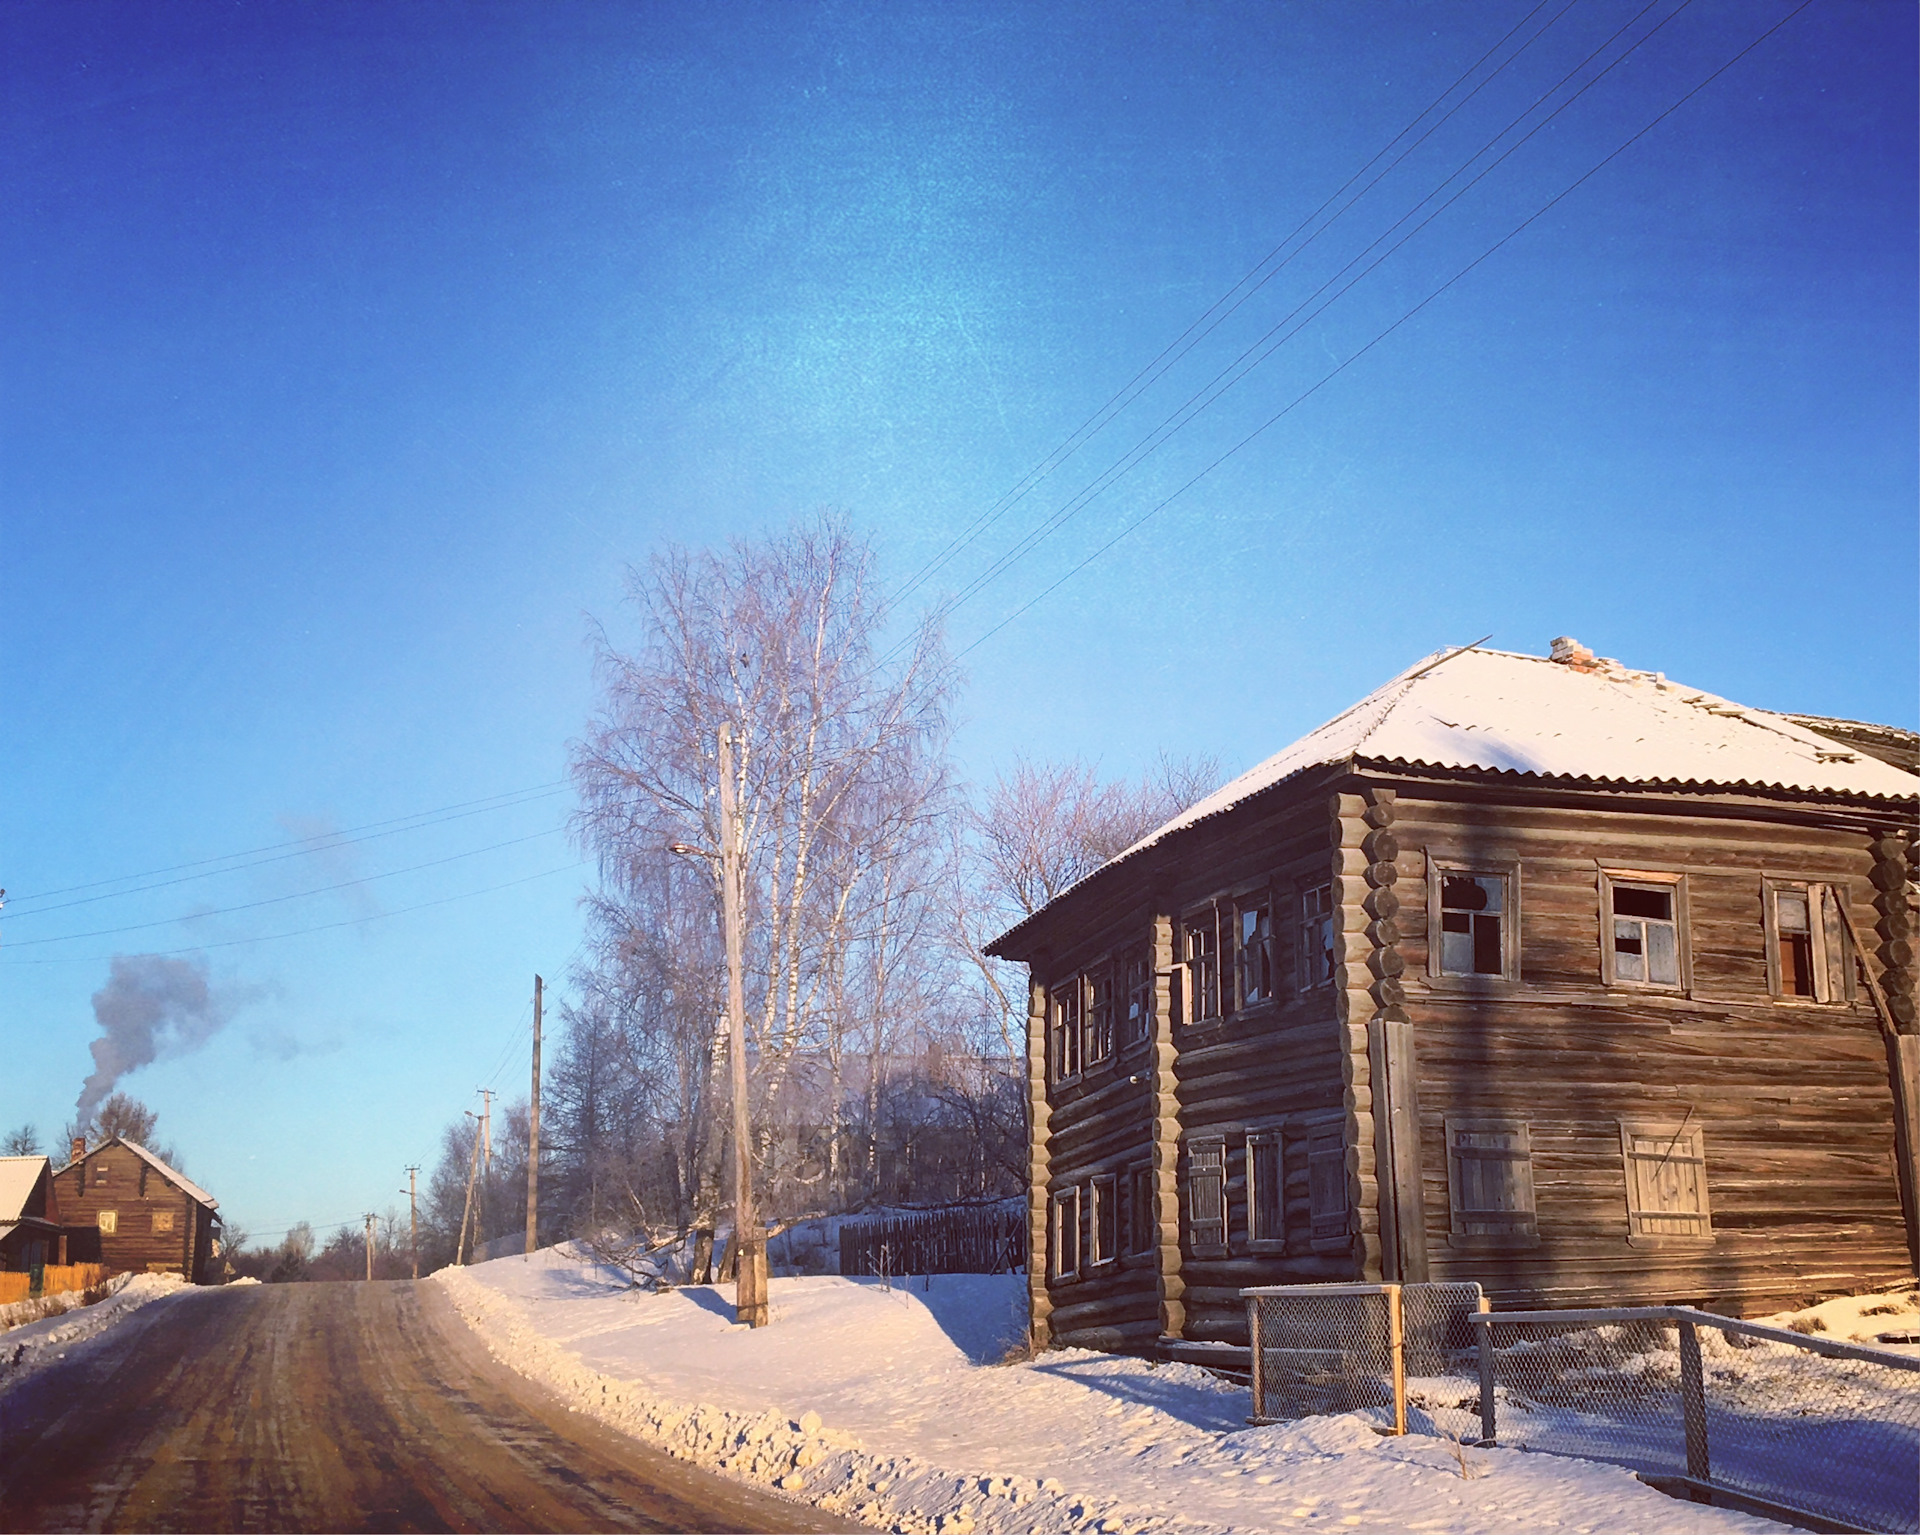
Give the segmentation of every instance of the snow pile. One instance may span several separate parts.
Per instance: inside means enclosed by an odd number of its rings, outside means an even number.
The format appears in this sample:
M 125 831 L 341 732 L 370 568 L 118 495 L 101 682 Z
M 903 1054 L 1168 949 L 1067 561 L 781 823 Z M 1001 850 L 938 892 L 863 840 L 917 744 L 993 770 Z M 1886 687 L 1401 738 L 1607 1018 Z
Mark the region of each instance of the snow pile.
M 574 1407 L 689 1460 L 884 1528 L 930 1535 L 1166 1531 L 1173 1535 L 1265 1529 L 1422 1530 L 1471 1534 L 1556 1528 L 1573 1534 L 1627 1528 L 1654 1534 L 1777 1530 L 1768 1522 L 1665 1498 L 1617 1467 L 1511 1451 L 1462 1449 L 1436 1438 L 1385 1439 L 1357 1415 L 1249 1429 L 1247 1392 L 1197 1368 L 1064 1349 L 996 1366 L 1024 1325 L 1023 1277 L 945 1275 L 884 1289 L 879 1281 L 825 1276 L 773 1280 L 773 1325 L 757 1332 L 733 1326 L 730 1286 L 644 1291 L 559 1249 L 434 1276 L 499 1358 L 555 1390 Z
M 72 1297 L 74 1305 L 55 1315 L 22 1323 L 0 1336 L 0 1391 L 50 1362 L 64 1357 L 67 1349 L 91 1339 L 141 1307 L 191 1287 L 179 1274 L 116 1275 L 108 1284 L 109 1296 L 90 1306 L 82 1305 L 78 1293 Z
M 1920 1352 L 1920 1289 L 1908 1287 L 1899 1290 L 1836 1298 L 1799 1311 L 1786 1312 L 1762 1319 L 1767 1323 L 1811 1335 L 1909 1353 Z

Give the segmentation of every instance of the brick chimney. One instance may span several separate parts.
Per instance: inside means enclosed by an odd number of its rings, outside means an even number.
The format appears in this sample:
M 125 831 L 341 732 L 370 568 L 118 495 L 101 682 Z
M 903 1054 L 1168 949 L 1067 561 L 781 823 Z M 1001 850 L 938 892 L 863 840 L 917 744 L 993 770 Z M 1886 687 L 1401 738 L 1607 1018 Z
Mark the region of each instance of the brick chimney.
M 1591 649 L 1586 647 L 1570 636 L 1562 636 L 1552 639 L 1550 649 L 1550 660 L 1580 670 L 1592 669 L 1596 658 Z
M 77 1164 L 82 1161 L 86 1154 L 86 1142 L 84 1138 L 76 1137 L 71 1141 L 70 1152 L 70 1165 Z

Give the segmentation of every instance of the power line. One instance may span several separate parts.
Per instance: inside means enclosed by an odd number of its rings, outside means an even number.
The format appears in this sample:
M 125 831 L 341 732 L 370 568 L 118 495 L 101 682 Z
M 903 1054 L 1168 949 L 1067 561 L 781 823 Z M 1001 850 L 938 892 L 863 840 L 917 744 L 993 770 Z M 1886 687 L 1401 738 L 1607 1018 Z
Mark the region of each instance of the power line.
M 515 887 L 586 867 L 588 860 L 578 860 L 571 864 L 489 886 L 391 910 L 285 932 L 196 944 L 165 951 L 146 951 L 160 957 L 204 952 L 210 950 L 286 939 L 368 923 L 435 907 Z M 0 959 L 0 970 L 11 966 L 71 963 L 99 963 L 115 957 L 108 955 L 89 955 L 12 960 Z
M 550 827 L 534 833 L 403 868 L 360 877 L 309 890 L 176 917 L 99 930 L 29 939 L 7 944 L 6 948 L 22 948 L 146 930 L 299 900 L 447 864 L 560 833 L 564 827 Z
M 1041 591 L 975 639 L 952 658 L 954 664 L 1046 598 L 1261 435 L 1440 297 L 1642 138 L 1803 11 L 1813 0 L 1803 0 L 1793 9 L 1481 253 L 1429 293 L 1386 328 L 1274 414 Z
M 12 897 L 9 906 L 32 901 L 189 870 L 204 869 L 206 874 L 192 874 L 137 889 L 150 889 L 325 851 L 354 842 L 365 841 L 549 798 L 569 787 L 568 780 L 560 781 L 403 816 L 302 841 L 289 851 L 285 842 L 173 866 Z M 110 899 L 139 891 L 133 890 L 92 897 L 88 900 Z M 255 863 L 234 863 L 241 859 L 252 859 L 259 854 L 271 854 Z M 231 864 L 232 868 L 210 869 L 213 864 Z M 61 907 L 41 907 L 41 912 Z M 85 904 L 77 901 L 61 905 Z
M 1472 153 L 1382 233 L 1278 321 L 1042 523 L 994 561 L 946 604 L 947 612 L 963 605 L 1086 508 L 1094 498 L 1144 461 L 1390 258 L 1632 55 L 1693 2 L 1685 0 L 1580 87 L 1310 313 L 1301 314 L 1436 197 L 1661 2 L 1649 0 L 1645 6 Z
M 1243 276 L 1211 304 L 1049 454 L 1018 480 L 1015 485 L 915 573 L 892 599 L 897 604 L 945 565 L 1113 420 L 1131 402 L 1237 310 L 1407 156 L 1546 33 L 1578 0 L 1570 0 L 1551 18 L 1371 182 L 1277 266 L 1261 276 L 1279 254 L 1410 133 L 1551 2 L 1542 0 L 1421 110 L 1403 128 L 1285 236 Z

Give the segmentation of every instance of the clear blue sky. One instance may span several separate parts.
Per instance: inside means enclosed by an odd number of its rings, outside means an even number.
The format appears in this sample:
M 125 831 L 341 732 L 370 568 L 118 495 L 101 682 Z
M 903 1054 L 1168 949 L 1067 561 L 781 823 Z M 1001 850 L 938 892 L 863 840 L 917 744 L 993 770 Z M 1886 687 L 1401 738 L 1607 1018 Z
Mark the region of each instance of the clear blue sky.
M 233 1016 L 203 1047 L 128 1076 L 196 1175 L 255 1232 L 386 1206 L 481 1082 L 524 1092 L 523 1028 L 533 971 L 562 976 L 580 935 L 563 793 L 354 846 L 56 911 L 45 893 L 554 783 L 591 703 L 587 616 L 618 622 L 619 568 L 668 540 L 715 541 L 832 505 L 876 538 L 891 580 L 916 572 L 1516 23 L 1541 27 L 1565 2 L 1281 4 L 13 4 L 0 9 L 0 579 L 7 633 L 0 840 L 0 1122 L 58 1131 L 88 1069 L 110 955 L 200 950 Z M 1164 748 L 1250 765 L 1435 646 L 1478 638 L 1536 653 L 1565 632 L 1623 660 L 1759 705 L 1916 724 L 1916 11 L 1910 4 L 1818 0 L 1288 417 L 969 654 L 962 767 L 979 777 L 1021 750 L 1133 770 Z M 1794 0 L 1660 0 L 1624 41 L 1673 16 L 1629 59 L 1201 418 L 953 615 L 955 647 L 970 647 L 1744 48 Z M 1187 362 L 1190 383 L 1271 324 L 1640 8 L 1641 0 L 1582 0 Z M 959 590 L 1181 397 L 1170 380 L 944 570 L 936 589 Z

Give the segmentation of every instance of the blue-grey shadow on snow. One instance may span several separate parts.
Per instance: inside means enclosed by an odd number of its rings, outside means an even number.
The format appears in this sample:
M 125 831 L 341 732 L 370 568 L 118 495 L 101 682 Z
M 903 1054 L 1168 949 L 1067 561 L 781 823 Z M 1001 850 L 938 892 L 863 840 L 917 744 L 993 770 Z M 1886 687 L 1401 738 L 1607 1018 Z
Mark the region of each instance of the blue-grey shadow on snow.
M 735 1320 L 735 1304 L 731 1294 L 731 1285 L 725 1293 L 718 1285 L 681 1286 L 674 1292 L 696 1306 L 731 1323 Z
M 897 1277 L 889 1282 L 873 1277 L 846 1277 L 846 1283 L 873 1290 L 888 1288 L 923 1306 L 937 1325 L 969 1362 L 978 1365 L 997 1363 L 1023 1336 L 1026 1324 L 1025 1278 L 1021 1275 L 941 1274 L 930 1276 Z
M 1053 1360 L 1043 1355 L 1033 1366 L 1034 1371 L 1069 1381 L 1129 1403 L 1154 1408 L 1206 1432 L 1233 1432 L 1245 1428 L 1251 1399 L 1244 1387 L 1213 1390 L 1196 1384 L 1184 1368 L 1164 1366 L 1153 1370 L 1119 1369 L 1115 1359 L 1106 1357 Z

